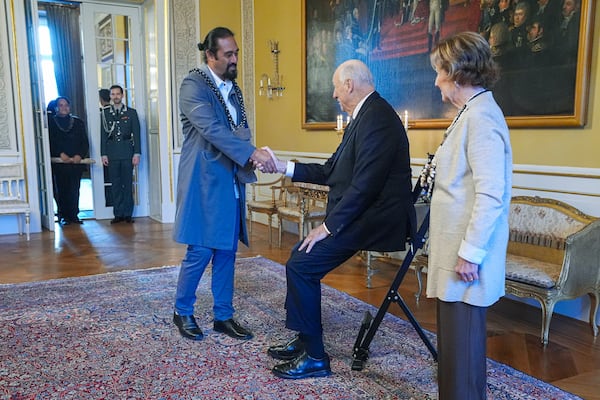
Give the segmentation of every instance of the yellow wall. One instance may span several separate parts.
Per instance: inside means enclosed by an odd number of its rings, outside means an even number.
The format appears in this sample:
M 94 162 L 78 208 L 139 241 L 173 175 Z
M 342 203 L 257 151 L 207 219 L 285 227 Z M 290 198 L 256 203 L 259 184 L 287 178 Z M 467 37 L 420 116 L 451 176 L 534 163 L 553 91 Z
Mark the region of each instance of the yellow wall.
M 333 131 L 308 131 L 301 128 L 302 114 L 301 97 L 302 51 L 302 2 L 297 0 L 254 0 L 255 22 L 255 69 L 257 83 L 262 72 L 272 73 L 273 68 L 268 40 L 279 40 L 280 56 L 280 69 L 286 88 L 283 98 L 269 100 L 264 97 L 256 97 L 256 137 L 258 146 L 268 145 L 276 150 L 325 153 L 334 151 L 340 139 Z M 587 124 L 582 128 L 538 129 L 511 129 L 511 136 L 515 164 L 522 164 L 600 168 L 600 113 L 594 113 L 600 101 L 600 84 L 599 80 L 600 66 L 597 60 L 600 29 L 594 31 Z M 239 37 L 241 29 L 233 25 L 239 21 L 241 4 L 240 0 L 225 0 L 218 2 L 218 7 L 207 5 L 214 2 L 201 2 L 206 12 L 201 17 L 202 22 L 230 21 Z M 412 158 L 424 158 L 427 152 L 434 152 L 441 139 L 444 130 L 413 130 L 409 132 Z M 593 13 L 596 21 L 600 21 L 600 7 L 595 7 Z M 329 80 L 323 85 L 332 85 Z M 253 49 L 241 49 L 248 52 Z
M 241 41 L 241 8 L 239 0 L 222 0 L 218 1 L 210 0 L 211 1 L 198 0 L 200 5 L 200 37 L 197 42 L 203 41 L 210 29 L 221 26 L 229 28 L 235 33 L 238 40 L 238 46 Z
M 297 0 L 272 1 L 268 0 L 254 0 L 255 11 L 255 73 L 260 76 L 264 72 L 272 75 L 273 65 L 268 40 L 278 40 L 281 53 L 279 57 L 280 69 L 286 89 L 282 98 L 270 100 L 265 97 L 256 97 L 256 136 L 258 146 L 267 145 L 276 150 L 325 153 L 333 152 L 339 143 L 340 139 L 333 130 L 327 131 L 308 131 L 301 128 L 302 120 L 301 93 L 302 59 L 301 42 L 302 32 L 302 2 Z M 331 86 L 331 80 L 322 83 Z
M 217 1 L 213 0 L 198 0 L 200 3 L 200 37 L 197 42 L 203 41 L 209 31 L 217 27 L 225 27 L 234 32 L 238 46 L 242 46 L 241 9 L 240 0 L 221 0 Z M 238 76 L 237 83 L 243 88 L 242 72 L 238 69 Z M 240 55 L 238 68 L 244 68 L 241 61 L 242 57 L 241 52 L 247 50 L 240 48 Z

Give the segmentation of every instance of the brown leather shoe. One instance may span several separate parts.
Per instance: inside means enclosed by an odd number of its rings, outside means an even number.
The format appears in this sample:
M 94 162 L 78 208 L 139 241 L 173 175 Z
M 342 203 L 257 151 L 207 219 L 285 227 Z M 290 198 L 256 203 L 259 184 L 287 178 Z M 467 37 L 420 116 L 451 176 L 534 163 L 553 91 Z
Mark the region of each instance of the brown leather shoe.
M 233 319 L 229 319 L 224 321 L 214 321 L 214 331 L 224 333 L 233 338 L 243 340 L 248 340 L 253 338 L 253 333 L 241 326 Z
M 283 360 L 291 360 L 296 358 L 301 355 L 304 350 L 304 345 L 298 334 L 292 339 L 282 345 L 278 345 L 269 347 L 267 351 L 268 355 L 276 359 Z
M 200 328 L 199 328 L 193 315 L 188 316 L 184 316 L 174 313 L 173 317 L 173 321 L 178 328 L 181 335 L 186 338 L 194 340 L 203 340 L 204 335 Z

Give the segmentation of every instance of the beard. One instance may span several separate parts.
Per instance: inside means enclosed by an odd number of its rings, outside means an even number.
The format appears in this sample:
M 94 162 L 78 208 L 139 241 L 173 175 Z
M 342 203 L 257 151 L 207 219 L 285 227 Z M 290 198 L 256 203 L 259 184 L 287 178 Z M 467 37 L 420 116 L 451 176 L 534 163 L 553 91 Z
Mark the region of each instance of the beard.
M 230 66 L 229 64 L 223 75 L 223 78 L 226 80 L 235 80 L 237 77 L 237 68 L 236 64 L 231 64 Z

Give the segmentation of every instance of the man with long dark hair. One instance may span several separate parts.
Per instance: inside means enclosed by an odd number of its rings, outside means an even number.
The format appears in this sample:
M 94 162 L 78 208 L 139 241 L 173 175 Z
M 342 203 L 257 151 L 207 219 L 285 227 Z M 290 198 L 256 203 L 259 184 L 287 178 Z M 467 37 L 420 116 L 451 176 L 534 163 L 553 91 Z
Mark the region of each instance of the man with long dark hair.
M 198 46 L 204 62 L 200 67 L 195 69 L 183 80 L 180 90 L 180 114 L 184 137 L 179 165 L 177 196 L 177 208 L 173 236 L 175 241 L 187 244 L 187 251 L 181 265 L 178 281 L 173 320 L 183 337 L 200 341 L 204 336 L 194 317 L 194 308 L 197 287 L 207 265 L 212 261 L 212 281 L 214 330 L 242 340 L 247 340 L 253 337 L 251 332 L 234 320 L 233 294 L 235 256 L 239 239 L 248 246 L 248 238 L 245 221 L 245 184 L 256 180 L 252 160 L 264 162 L 267 170 L 274 171 L 275 165 L 268 152 L 252 145 L 241 91 L 235 81 L 239 50 L 232 32 L 226 28 L 219 27 L 211 30 Z

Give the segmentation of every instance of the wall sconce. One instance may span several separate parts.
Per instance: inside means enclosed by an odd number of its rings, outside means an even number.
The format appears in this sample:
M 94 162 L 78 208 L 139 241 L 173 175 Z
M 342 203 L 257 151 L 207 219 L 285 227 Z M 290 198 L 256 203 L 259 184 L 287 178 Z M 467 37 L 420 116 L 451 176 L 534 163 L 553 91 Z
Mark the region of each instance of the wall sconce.
M 271 78 L 267 73 L 262 73 L 259 83 L 259 96 L 265 96 L 272 100 L 273 96 L 282 98 L 285 88 L 282 84 L 283 78 L 279 73 L 279 65 L 278 56 L 280 52 L 278 45 L 278 41 L 273 41 L 269 41 L 274 67 L 274 74 Z

